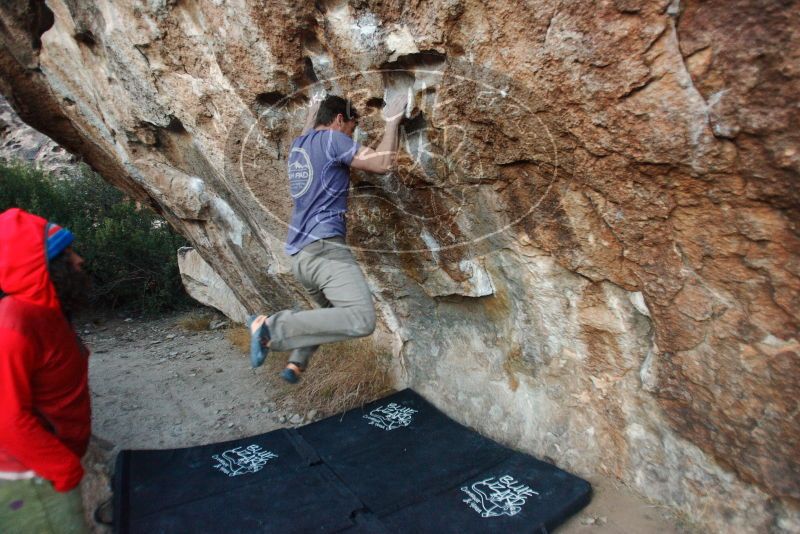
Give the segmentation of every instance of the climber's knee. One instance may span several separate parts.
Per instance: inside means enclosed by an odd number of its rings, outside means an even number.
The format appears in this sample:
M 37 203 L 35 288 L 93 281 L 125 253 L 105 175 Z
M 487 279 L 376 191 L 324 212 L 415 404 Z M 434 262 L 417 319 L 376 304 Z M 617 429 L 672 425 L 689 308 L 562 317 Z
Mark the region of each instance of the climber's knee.
M 358 311 L 356 324 L 354 330 L 355 335 L 359 337 L 368 336 L 374 332 L 376 325 L 376 314 L 374 308 L 370 307 L 366 307 Z

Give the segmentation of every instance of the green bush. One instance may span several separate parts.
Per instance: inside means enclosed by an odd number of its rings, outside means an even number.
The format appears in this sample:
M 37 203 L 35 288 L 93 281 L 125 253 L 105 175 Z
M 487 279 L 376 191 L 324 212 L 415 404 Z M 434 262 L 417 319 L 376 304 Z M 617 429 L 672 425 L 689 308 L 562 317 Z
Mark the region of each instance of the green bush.
M 85 265 L 94 280 L 93 299 L 99 305 L 131 311 L 152 312 L 181 307 L 190 302 L 181 283 L 177 263 L 177 249 L 187 244 L 184 238 L 174 232 L 165 221 L 149 209 L 142 209 L 86 166 L 81 166 L 71 177 L 59 177 L 23 164 L 0 164 L 0 212 L 11 207 L 19 207 L 70 229 L 77 236 L 73 247 L 86 261 Z

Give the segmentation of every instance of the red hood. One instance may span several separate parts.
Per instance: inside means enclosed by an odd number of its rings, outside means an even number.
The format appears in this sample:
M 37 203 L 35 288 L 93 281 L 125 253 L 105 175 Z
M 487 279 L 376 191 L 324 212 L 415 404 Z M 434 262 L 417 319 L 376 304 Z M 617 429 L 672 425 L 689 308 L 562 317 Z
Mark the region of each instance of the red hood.
M 11 208 L 0 214 L 0 289 L 6 294 L 30 303 L 56 309 L 60 308 L 58 298 L 47 268 L 45 231 L 47 223 L 45 219 L 16 208 Z

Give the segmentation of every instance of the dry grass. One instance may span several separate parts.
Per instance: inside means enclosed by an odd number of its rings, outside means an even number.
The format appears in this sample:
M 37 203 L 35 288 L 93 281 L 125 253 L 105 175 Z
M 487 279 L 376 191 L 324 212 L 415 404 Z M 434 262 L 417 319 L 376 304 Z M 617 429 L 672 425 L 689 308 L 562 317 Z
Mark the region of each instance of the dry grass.
M 209 316 L 197 314 L 191 314 L 179 320 L 178 325 L 189 331 L 204 331 L 209 329 L 212 318 Z
M 274 394 L 275 401 L 287 409 L 317 410 L 320 415 L 331 415 L 357 407 L 386 395 L 392 391 L 388 369 L 391 356 L 388 351 L 376 345 L 372 336 L 338 343 L 324 345 L 316 352 L 298 384 L 288 384 L 277 375 L 288 362 L 288 353 L 270 353 L 264 365 L 264 377 Z M 225 337 L 244 353 L 249 353 L 250 334 L 248 328 L 239 326 L 228 330 Z
M 249 328 L 239 325 L 227 329 L 225 334 L 228 341 L 242 352 L 249 355 L 250 337 Z

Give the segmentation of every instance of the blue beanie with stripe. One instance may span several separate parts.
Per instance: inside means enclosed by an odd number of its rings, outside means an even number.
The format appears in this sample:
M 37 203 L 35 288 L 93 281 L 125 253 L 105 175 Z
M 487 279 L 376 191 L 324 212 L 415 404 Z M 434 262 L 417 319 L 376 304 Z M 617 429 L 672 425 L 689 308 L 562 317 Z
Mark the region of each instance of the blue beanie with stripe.
M 68 230 L 53 223 L 48 223 L 46 227 L 46 243 L 47 261 L 49 262 L 65 250 L 74 240 L 74 235 Z

